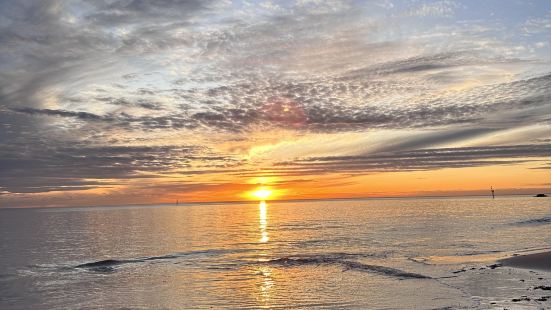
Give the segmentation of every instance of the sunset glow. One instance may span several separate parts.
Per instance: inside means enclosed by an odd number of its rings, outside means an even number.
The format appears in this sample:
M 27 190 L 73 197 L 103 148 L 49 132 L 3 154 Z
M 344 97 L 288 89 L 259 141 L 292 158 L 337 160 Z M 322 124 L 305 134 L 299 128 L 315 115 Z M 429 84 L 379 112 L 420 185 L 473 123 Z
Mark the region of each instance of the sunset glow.
M 260 188 L 252 192 L 251 195 L 252 197 L 257 199 L 260 200 L 265 200 L 269 198 L 272 194 L 273 191 L 267 188 L 263 187 Z

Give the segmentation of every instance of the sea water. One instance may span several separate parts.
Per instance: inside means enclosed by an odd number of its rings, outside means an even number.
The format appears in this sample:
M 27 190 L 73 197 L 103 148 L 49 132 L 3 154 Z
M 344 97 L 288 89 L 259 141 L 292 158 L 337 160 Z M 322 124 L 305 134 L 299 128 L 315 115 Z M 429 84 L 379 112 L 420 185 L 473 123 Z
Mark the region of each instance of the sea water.
M 143 206 L 15 209 L 0 209 L 0 309 L 205 309 L 236 308 L 423 309 L 487 308 L 518 305 L 512 299 L 522 296 L 531 296 L 531 301 L 522 301 L 522 307 L 539 309 L 551 306 L 547 301 L 535 301 L 542 292 L 532 289 L 539 283 L 550 284 L 549 272 L 491 266 L 496 259 L 525 251 L 551 249 L 551 198 L 518 197 L 495 197 L 337 200 Z

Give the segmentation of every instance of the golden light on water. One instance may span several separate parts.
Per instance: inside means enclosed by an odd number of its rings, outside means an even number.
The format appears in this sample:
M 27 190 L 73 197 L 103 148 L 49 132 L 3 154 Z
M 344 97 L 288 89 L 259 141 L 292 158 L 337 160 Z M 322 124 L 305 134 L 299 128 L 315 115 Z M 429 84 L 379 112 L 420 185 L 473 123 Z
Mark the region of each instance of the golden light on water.
M 260 291 L 259 298 L 263 303 L 266 303 L 270 301 L 271 297 L 271 292 L 273 289 L 274 284 L 275 286 L 275 282 L 272 277 L 272 270 L 271 268 L 266 266 L 261 266 L 258 271 L 262 276 L 262 281 L 259 286 Z
M 268 242 L 269 238 L 267 230 L 267 205 L 265 201 L 261 201 L 259 204 L 259 222 L 260 234 L 261 236 L 259 241 L 262 243 Z
M 262 275 L 262 279 L 258 286 L 260 290 L 257 297 L 261 302 L 265 304 L 269 302 L 271 298 L 271 292 L 275 283 L 271 276 L 272 271 L 270 267 L 266 266 L 261 266 L 258 271 Z M 268 207 L 267 202 L 263 200 L 259 202 L 258 210 L 259 218 L 259 230 L 260 234 L 259 243 L 266 243 L 269 241 L 269 237 L 267 228 L 268 224 Z M 262 255 L 266 255 L 265 251 Z M 256 193 L 256 191 L 252 193 Z

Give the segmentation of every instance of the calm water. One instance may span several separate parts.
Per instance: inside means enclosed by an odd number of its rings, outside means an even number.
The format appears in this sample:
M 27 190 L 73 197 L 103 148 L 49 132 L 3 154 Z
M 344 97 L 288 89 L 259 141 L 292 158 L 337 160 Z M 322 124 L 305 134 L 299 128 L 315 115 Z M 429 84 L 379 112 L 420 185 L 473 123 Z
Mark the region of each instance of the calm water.
M 269 202 L 265 204 L 244 204 L 44 209 L 0 209 L 0 309 L 85 309 L 89 308 L 130 309 L 256 308 L 269 307 L 323 308 L 430 309 L 442 307 L 486 307 L 491 300 L 504 299 L 522 289 L 514 278 L 519 275 L 503 272 L 454 276 L 453 271 L 463 267 L 483 265 L 486 259 L 521 250 L 551 248 L 551 199 L 526 197 L 501 197 L 494 200 L 485 198 L 406 199 L 292 202 Z M 478 292 L 480 287 L 496 287 Z

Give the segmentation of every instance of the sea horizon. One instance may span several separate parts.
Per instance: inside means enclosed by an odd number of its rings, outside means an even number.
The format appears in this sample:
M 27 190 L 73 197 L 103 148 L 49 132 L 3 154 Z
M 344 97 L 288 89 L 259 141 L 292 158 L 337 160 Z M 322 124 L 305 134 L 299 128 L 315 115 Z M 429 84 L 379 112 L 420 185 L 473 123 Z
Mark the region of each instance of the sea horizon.
M 362 197 L 353 197 L 319 198 L 289 199 L 243 200 L 219 201 L 180 201 L 172 203 L 168 202 L 164 203 L 118 204 L 106 205 L 82 205 L 74 206 L 70 205 L 58 206 L 16 206 L 12 207 L 8 206 L 4 206 L 0 207 L 0 210 L 5 209 L 33 209 L 56 208 L 62 209 L 65 208 L 69 208 L 120 207 L 135 207 L 174 206 L 201 205 L 235 204 L 257 204 L 262 201 L 269 203 L 302 202 L 315 201 L 366 200 L 385 200 L 418 199 L 443 199 L 447 198 L 451 199 L 456 198 L 478 198 L 487 197 L 490 199 L 497 199 L 500 197 L 534 197 L 538 194 L 547 194 L 551 195 L 551 189 L 544 189 L 544 191 L 538 191 L 533 194 L 522 193 L 516 194 L 512 193 L 497 195 L 493 198 L 492 198 L 491 194 L 487 195 L 481 194 L 459 195 L 423 195 L 401 196 L 384 196 Z

